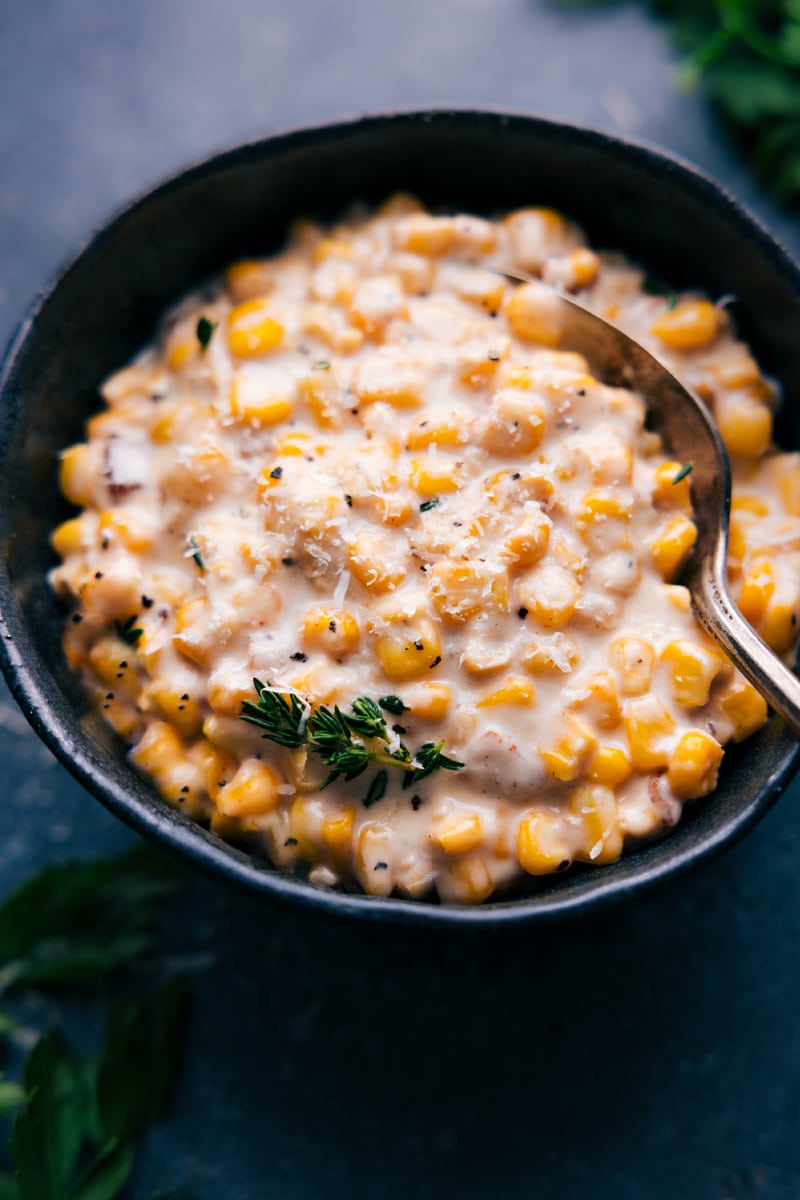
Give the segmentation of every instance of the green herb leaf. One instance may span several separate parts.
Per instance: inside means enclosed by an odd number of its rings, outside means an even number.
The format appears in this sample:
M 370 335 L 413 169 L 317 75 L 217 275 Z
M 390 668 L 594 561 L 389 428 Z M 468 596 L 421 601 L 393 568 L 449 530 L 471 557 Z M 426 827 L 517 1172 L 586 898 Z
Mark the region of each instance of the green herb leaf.
M 10 1145 L 10 1152 L 17 1170 L 17 1181 L 22 1200 L 65 1200 L 86 1133 L 88 1108 L 85 1078 L 72 1052 L 60 1034 L 52 1031 L 41 1038 L 27 1060 L 25 1071 L 25 1086 L 30 1097 L 24 1110 L 15 1118 Z
M 134 1153 L 132 1145 L 112 1139 L 89 1165 L 69 1192 L 68 1200 L 115 1200 L 128 1178 L 133 1167 Z
M 667 298 L 667 307 L 668 311 L 674 311 L 677 307 L 679 300 L 679 293 L 673 291 L 668 294 Z
M 155 925 L 164 900 L 174 889 L 175 866 L 166 855 L 143 845 L 123 855 L 89 863 L 72 863 L 44 869 L 12 892 L 0 906 L 0 992 L 19 985 L 66 983 L 97 978 L 146 953 L 152 947 Z
M 411 710 L 397 695 L 389 695 L 380 698 L 378 702 L 379 706 L 386 711 L 394 715 L 400 715 Z
M 312 370 L 316 371 L 325 370 L 329 370 L 331 366 L 330 361 L 326 360 L 319 360 L 312 365 Z
M 14 1081 L 4 1079 L 0 1072 L 0 1117 L 6 1117 L 13 1114 L 27 1098 L 27 1094 L 24 1088 Z
M 439 497 L 434 497 L 421 503 L 418 510 L 422 513 L 427 512 L 440 505 L 441 502 Z
M 428 765 L 429 750 L 423 747 L 423 759 L 412 755 L 406 746 L 390 735 L 381 708 L 396 712 L 408 711 L 397 696 L 384 697 L 379 703 L 367 697 L 356 697 L 349 712 L 321 705 L 308 709 L 295 694 L 284 694 L 254 678 L 257 702 L 244 701 L 240 717 L 264 730 L 263 736 L 292 749 L 304 745 L 317 754 L 330 770 L 320 789 L 325 788 L 342 776 L 348 781 L 355 779 L 371 766 L 400 768 L 410 776 L 417 776 L 424 766 L 426 775 L 440 765 L 448 769 L 457 769 L 462 766 L 440 754 Z
M 202 351 L 206 350 L 210 343 L 218 323 L 212 321 L 202 314 L 197 322 L 196 329 L 196 336 Z
M 128 645 L 135 646 L 139 639 L 143 634 L 143 629 L 136 627 L 137 616 L 133 615 L 123 623 L 118 620 L 115 621 L 115 626 L 118 637 Z
M 20 1192 L 15 1178 L 5 1172 L 0 1172 L 0 1200 L 21 1200 Z
M 403 782 L 403 787 L 407 788 L 416 784 L 428 776 L 436 769 L 444 769 L 454 771 L 464 768 L 464 763 L 443 754 L 444 740 L 437 743 L 426 743 L 419 748 L 415 754 L 414 759 L 418 766 L 412 773 L 406 776 Z
M 386 791 L 388 780 L 388 773 L 386 769 L 381 769 L 374 777 L 363 799 L 364 807 L 369 808 L 382 799 Z
M 183 1027 L 187 998 L 186 987 L 182 980 L 174 979 L 151 1001 L 127 997 L 119 1000 L 112 1010 L 108 1024 L 105 1047 L 97 1079 L 97 1096 L 100 1117 L 103 1127 L 109 1136 L 124 1141 L 137 1135 L 145 1125 L 162 1117 L 173 1089 L 178 1062 L 179 1035 Z
M 678 484 L 692 472 L 694 465 L 692 461 L 689 461 L 685 463 L 675 475 L 671 482 L 673 486 Z
M 800 11 L 796 0 L 649 0 L 649 6 L 670 24 L 675 43 L 688 57 L 678 78 L 686 86 L 702 85 L 718 110 L 733 129 L 754 166 L 778 195 L 797 203 L 800 198 Z
M 199 544 L 195 536 L 193 534 L 189 540 L 189 548 L 191 552 L 189 555 L 195 562 L 199 569 L 205 570 L 205 564 L 201 554 Z

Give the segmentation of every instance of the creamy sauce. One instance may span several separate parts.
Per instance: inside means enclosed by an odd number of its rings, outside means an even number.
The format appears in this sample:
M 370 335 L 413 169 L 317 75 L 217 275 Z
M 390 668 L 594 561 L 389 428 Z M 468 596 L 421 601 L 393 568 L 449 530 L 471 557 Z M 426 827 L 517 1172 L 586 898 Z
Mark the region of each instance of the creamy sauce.
M 75 607 L 65 633 L 65 651 L 109 721 L 165 797 L 226 837 L 255 841 L 280 868 L 307 864 L 313 880 L 333 887 L 355 879 L 366 892 L 479 902 L 524 876 L 615 860 L 627 840 L 655 836 L 678 820 L 683 804 L 714 789 L 725 742 L 754 733 L 767 717 L 764 703 L 699 628 L 677 576 L 695 537 L 688 480 L 645 425 L 643 399 L 595 380 L 582 358 L 559 349 L 549 292 L 538 285 L 512 286 L 490 268 L 506 264 L 540 276 L 628 329 L 709 400 L 732 455 L 735 494 L 730 579 L 745 615 L 780 653 L 792 653 L 800 601 L 800 464 L 770 447 L 774 392 L 733 332 L 724 307 L 697 296 L 671 297 L 644 292 L 642 272 L 618 257 L 594 254 L 573 225 L 549 210 L 531 209 L 494 222 L 468 216 L 435 217 L 400 196 L 373 215 L 357 215 L 329 231 L 299 224 L 285 252 L 271 260 L 234 264 L 220 284 L 186 299 L 165 318 L 157 341 L 103 386 L 106 409 L 88 423 L 87 441 L 62 456 L 62 488 L 84 511 L 53 534 L 62 559 L 52 583 Z M 278 746 L 240 719 L 243 702 L 255 702 L 254 677 L 312 709 L 396 695 L 408 710 L 386 717 L 390 749 L 439 741 L 464 768 L 437 771 L 404 789 L 405 770 L 389 767 L 384 797 L 366 807 L 375 771 L 319 789 L 328 771 L 317 755 Z

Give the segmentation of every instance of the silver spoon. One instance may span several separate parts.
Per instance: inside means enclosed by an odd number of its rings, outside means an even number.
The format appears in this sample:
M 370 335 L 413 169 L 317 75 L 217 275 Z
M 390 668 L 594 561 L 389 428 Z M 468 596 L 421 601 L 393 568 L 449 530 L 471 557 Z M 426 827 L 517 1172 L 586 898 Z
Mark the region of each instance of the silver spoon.
M 690 591 L 695 615 L 710 635 L 723 647 L 731 660 L 796 734 L 800 735 L 800 680 L 754 631 L 735 606 L 728 591 L 726 573 L 731 484 L 727 452 L 709 410 L 699 396 L 683 385 L 662 363 L 626 333 L 573 300 L 547 288 L 553 314 L 561 326 L 560 346 L 581 353 L 606 384 L 635 389 L 645 400 L 653 425 L 677 460 L 694 463 L 689 479 L 698 538 L 680 579 Z M 497 273 L 516 283 L 531 283 L 544 288 L 540 281 L 500 268 Z

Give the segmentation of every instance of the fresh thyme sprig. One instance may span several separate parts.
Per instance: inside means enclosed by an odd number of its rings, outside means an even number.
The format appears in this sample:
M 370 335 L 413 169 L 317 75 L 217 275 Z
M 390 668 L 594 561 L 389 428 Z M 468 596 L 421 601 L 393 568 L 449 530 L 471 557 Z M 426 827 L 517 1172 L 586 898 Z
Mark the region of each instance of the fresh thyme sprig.
M 404 772 L 403 787 L 410 787 L 437 769 L 460 770 L 465 764 L 443 753 L 444 742 L 422 744 L 414 755 L 400 739 L 391 736 L 379 703 L 367 697 L 356 697 L 347 713 L 338 707 L 306 705 L 294 692 L 285 693 L 255 678 L 253 684 L 258 700 L 243 702 L 241 719 L 263 730 L 263 736 L 283 746 L 294 749 L 304 746 L 318 755 L 330 771 L 320 788 L 343 776 L 348 783 L 371 767 L 380 768 L 363 801 L 368 807 L 383 796 L 388 780 L 385 768 L 395 767 Z M 381 701 L 392 700 L 394 711 L 401 702 L 395 697 L 383 697 Z

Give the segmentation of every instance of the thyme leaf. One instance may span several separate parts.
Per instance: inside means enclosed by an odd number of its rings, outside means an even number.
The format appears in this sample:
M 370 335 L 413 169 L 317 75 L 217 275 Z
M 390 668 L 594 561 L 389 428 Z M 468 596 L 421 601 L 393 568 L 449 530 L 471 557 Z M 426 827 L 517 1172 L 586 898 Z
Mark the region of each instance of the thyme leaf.
M 333 706 L 305 704 L 295 692 L 284 692 L 255 678 L 253 684 L 257 699 L 242 703 L 241 719 L 261 729 L 265 738 L 285 747 L 295 749 L 305 746 L 318 755 L 329 771 L 321 786 L 321 791 L 342 776 L 348 783 L 373 767 L 379 768 L 364 797 L 367 808 L 382 798 L 388 785 L 388 767 L 403 771 L 403 787 L 426 777 L 436 769 L 459 770 L 464 764 L 443 754 L 444 742 L 426 743 L 413 754 L 403 742 L 389 732 L 382 708 L 395 714 L 409 710 L 396 696 L 383 697 L 379 702 L 364 696 L 357 697 L 346 713 L 337 705 Z

